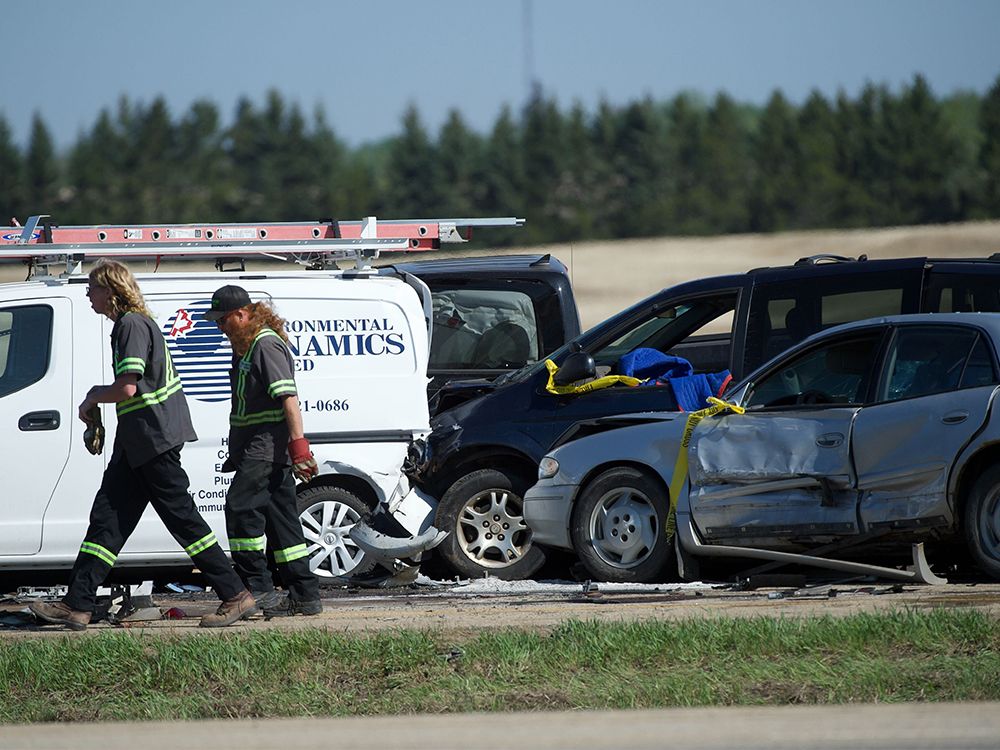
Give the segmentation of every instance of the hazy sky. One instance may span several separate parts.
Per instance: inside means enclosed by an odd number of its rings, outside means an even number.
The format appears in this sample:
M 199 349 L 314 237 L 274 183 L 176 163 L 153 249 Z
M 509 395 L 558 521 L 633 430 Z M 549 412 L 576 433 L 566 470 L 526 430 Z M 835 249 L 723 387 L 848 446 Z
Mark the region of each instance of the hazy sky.
M 486 133 L 505 102 L 518 109 L 525 101 L 531 74 L 565 108 L 578 99 L 590 112 L 602 97 L 617 105 L 647 95 L 664 100 L 683 90 L 696 90 L 710 97 L 722 89 L 740 101 L 763 103 L 777 87 L 798 103 L 814 88 L 832 96 L 841 88 L 853 97 L 868 80 L 898 88 L 922 72 L 938 96 L 966 88 L 983 94 L 1000 74 L 1000 0 L 732 0 L 604 0 L 384 0 L 321 2 L 314 0 L 169 0 L 6 0 L 0 5 L 3 40 L 0 44 L 0 110 L 20 144 L 26 141 L 32 113 L 40 112 L 60 146 L 71 145 L 80 131 L 91 128 L 101 107 L 114 107 L 120 94 L 147 103 L 162 93 L 175 117 L 185 112 L 194 100 L 207 97 L 220 107 L 224 123 L 229 123 L 241 94 L 261 104 L 267 90 L 274 87 L 309 113 L 321 103 L 335 132 L 352 145 L 398 133 L 403 109 L 413 101 L 434 134 L 450 108 L 459 108 L 471 127 Z

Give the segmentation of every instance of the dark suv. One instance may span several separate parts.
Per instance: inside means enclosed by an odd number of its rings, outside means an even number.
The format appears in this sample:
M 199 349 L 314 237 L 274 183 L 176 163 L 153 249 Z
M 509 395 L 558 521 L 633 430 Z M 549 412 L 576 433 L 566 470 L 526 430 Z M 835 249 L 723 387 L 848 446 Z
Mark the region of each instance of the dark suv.
M 608 373 L 614 374 L 623 355 L 643 347 L 690 360 L 696 373 L 730 373 L 735 380 L 808 335 L 840 323 L 898 313 L 1000 311 L 1000 258 L 959 260 L 918 258 L 877 260 L 814 256 L 785 267 L 761 268 L 742 274 L 697 280 L 668 288 L 599 324 L 549 356 L 560 369 L 555 375 L 556 386 Z M 678 409 L 672 388 L 618 386 L 572 395 L 556 395 L 546 389 L 550 377 L 543 360 L 496 379 L 488 392 L 435 416 L 428 440 L 413 447 L 406 472 L 421 489 L 439 499 L 434 525 L 451 533 L 438 550 L 460 574 L 515 579 L 530 576 L 544 561 L 544 551 L 533 544 L 522 514 L 522 494 L 535 480 L 538 461 L 561 433 L 575 423 L 623 413 Z M 441 393 L 442 400 L 463 386 L 454 383 Z

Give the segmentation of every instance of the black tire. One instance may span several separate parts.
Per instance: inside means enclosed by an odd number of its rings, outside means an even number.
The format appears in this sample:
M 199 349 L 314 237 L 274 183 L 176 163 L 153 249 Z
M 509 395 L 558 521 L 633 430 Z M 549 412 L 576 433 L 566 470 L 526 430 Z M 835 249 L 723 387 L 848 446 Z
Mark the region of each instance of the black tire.
M 668 507 L 667 493 L 660 483 L 639 470 L 629 467 L 616 467 L 603 472 L 585 487 L 574 505 L 571 518 L 571 536 L 575 551 L 594 580 L 614 582 L 636 582 L 645 583 L 664 580 L 673 568 L 673 542 L 665 536 L 665 519 Z
M 995 580 L 1000 580 L 1000 466 L 993 466 L 982 474 L 973 485 L 965 506 L 963 529 L 969 551 L 978 567 Z
M 309 553 L 309 564 L 314 573 L 323 580 L 366 573 L 377 564 L 357 547 L 350 538 L 350 529 L 356 522 L 370 513 L 370 509 L 357 495 L 342 487 L 318 485 L 301 490 L 298 494 L 297 507 Z M 324 513 L 329 521 L 324 525 Z
M 531 541 L 531 533 L 523 519 L 523 495 L 531 481 L 510 472 L 490 468 L 471 472 L 454 482 L 441 499 L 436 514 L 435 526 L 450 533 L 437 549 L 440 555 L 457 574 L 471 578 L 480 578 L 487 574 L 505 580 L 521 580 L 529 577 L 545 563 L 545 553 Z

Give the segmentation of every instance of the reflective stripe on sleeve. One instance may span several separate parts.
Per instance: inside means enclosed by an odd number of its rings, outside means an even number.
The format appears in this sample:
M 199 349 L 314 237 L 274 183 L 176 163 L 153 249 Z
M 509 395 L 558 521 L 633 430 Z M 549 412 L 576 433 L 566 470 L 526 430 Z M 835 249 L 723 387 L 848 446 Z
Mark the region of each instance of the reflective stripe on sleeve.
M 305 543 L 273 552 L 276 563 L 288 563 L 308 555 L 308 551 Z
M 162 403 L 173 394 L 181 390 L 182 386 L 180 378 L 173 380 L 163 387 L 150 393 L 142 394 L 138 394 L 128 399 L 119 402 L 116 407 L 116 412 L 118 416 L 133 412 L 139 409 Z
M 294 380 L 288 379 L 290 380 L 281 380 L 271 383 L 268 388 L 268 392 L 271 397 L 274 398 L 281 395 L 296 395 L 297 392 Z
M 115 366 L 115 374 L 117 375 L 128 372 L 133 372 L 144 373 L 146 364 L 144 359 L 137 357 L 129 357 L 117 362 Z
M 106 548 L 100 545 L 90 542 L 84 541 L 81 546 L 80 552 L 92 555 L 98 558 L 107 564 L 113 567 L 117 559 L 117 555 Z

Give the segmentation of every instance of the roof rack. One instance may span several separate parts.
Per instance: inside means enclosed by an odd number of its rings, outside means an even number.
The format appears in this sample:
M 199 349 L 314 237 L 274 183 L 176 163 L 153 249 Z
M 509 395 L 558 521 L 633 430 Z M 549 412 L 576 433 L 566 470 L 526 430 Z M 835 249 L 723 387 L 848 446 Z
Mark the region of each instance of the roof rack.
M 860 255 L 857 259 L 833 254 L 819 254 L 811 256 L 804 257 L 797 260 L 793 266 L 812 265 L 816 265 L 827 262 L 835 263 L 844 262 L 867 261 L 869 257 L 865 254 Z
M 162 260 L 215 258 L 217 268 L 223 270 L 226 262 L 242 262 L 249 256 L 261 256 L 298 263 L 312 269 L 335 268 L 338 261 L 353 261 L 356 268 L 367 268 L 380 252 L 412 252 L 438 249 L 442 244 L 467 242 L 476 227 L 520 227 L 525 219 L 510 217 L 489 218 L 377 220 L 374 215 L 358 221 L 323 220 L 316 222 L 125 225 L 57 226 L 46 213 L 30 217 L 24 226 L 0 228 L 0 262 L 22 262 L 29 266 L 28 277 L 48 274 L 51 266 L 64 266 L 63 275 L 80 274 L 82 262 L 104 257 L 137 260 L 154 260 L 158 266 Z

